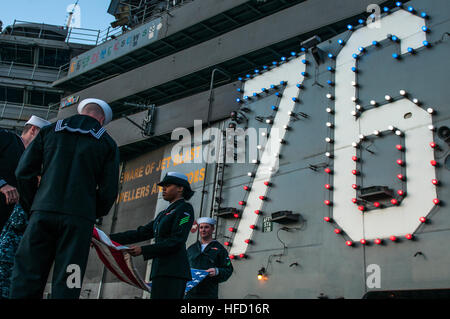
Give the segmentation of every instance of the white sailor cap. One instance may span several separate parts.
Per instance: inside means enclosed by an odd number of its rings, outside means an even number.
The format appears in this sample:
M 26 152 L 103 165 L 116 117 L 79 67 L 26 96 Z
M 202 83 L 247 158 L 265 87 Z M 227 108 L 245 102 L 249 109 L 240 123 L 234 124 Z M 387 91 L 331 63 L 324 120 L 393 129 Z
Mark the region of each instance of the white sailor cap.
M 93 103 L 99 105 L 102 109 L 105 115 L 105 120 L 103 124 L 104 126 L 108 124 L 112 119 L 113 114 L 112 111 L 111 106 L 110 108 L 109 104 L 102 100 L 93 98 L 89 98 L 82 100 L 79 104 L 77 110 L 80 115 L 82 111 L 87 104 Z
M 215 219 L 207 217 L 202 217 L 197 219 L 197 224 L 205 223 L 213 225 L 217 224 L 216 223 Z
M 51 124 L 52 123 L 39 117 L 34 115 L 32 115 L 29 120 L 24 124 L 27 125 L 29 124 L 41 128 L 39 129 L 43 128 L 43 127 Z

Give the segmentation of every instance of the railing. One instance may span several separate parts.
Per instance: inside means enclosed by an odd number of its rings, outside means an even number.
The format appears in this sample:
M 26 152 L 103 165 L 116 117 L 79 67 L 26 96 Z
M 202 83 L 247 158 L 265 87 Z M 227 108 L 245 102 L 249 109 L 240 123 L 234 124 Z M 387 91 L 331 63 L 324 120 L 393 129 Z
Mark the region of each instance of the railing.
M 28 80 L 35 80 L 52 83 L 60 77 L 61 67 L 54 67 L 44 66 L 36 64 L 28 64 L 18 63 L 13 61 L 7 62 L 0 61 L 0 76 Z
M 0 101 L 0 109 L 1 111 L 0 116 L 0 120 L 7 119 L 7 120 L 26 121 L 32 116 L 30 115 L 35 115 L 48 120 L 56 117 L 59 109 L 59 103 L 52 104 L 48 106 L 44 106 L 34 105 L 22 103 L 16 103 L 5 101 Z

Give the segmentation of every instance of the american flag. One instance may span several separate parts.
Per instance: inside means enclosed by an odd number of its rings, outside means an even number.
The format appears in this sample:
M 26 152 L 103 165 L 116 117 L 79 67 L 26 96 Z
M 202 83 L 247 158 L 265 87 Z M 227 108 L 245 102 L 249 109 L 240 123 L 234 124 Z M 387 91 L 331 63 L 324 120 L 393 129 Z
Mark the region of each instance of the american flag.
M 110 270 L 119 280 L 138 288 L 150 292 L 151 290 L 151 283 L 146 283 L 139 274 L 133 265 L 132 256 L 124 250 L 129 249 L 129 248 L 113 241 L 102 231 L 94 226 L 92 239 L 92 243 L 100 259 L 109 271 Z M 199 284 L 202 280 L 208 276 L 208 271 L 191 268 L 192 281 L 187 282 L 185 293 L 187 292 Z

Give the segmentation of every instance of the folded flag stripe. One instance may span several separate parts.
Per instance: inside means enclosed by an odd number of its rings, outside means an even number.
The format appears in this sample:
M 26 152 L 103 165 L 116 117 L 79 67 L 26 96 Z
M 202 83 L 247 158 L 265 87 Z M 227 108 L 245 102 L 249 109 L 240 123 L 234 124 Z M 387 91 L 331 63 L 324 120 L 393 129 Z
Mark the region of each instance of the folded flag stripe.
M 138 288 L 150 292 L 151 290 L 151 283 L 144 282 L 134 267 L 132 261 L 131 255 L 125 251 L 128 247 L 119 244 L 113 241 L 102 231 L 94 226 L 92 239 L 92 243 L 100 259 L 107 269 L 109 270 L 121 281 Z M 205 270 L 191 269 L 192 281 L 187 282 L 185 292 L 187 292 L 201 282 L 201 281 L 209 275 Z M 188 216 L 186 222 L 189 220 Z

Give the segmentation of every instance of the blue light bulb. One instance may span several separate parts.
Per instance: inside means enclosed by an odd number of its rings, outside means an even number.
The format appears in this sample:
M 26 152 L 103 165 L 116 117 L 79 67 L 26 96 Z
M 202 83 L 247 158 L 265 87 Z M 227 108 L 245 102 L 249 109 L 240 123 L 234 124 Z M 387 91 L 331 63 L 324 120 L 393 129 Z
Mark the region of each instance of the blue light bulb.
M 307 64 L 307 60 L 306 59 L 302 59 L 302 62 L 303 64 Z
M 343 45 L 344 43 L 345 42 L 341 39 L 339 39 L 338 42 L 338 44 Z
M 365 20 L 361 19 L 359 19 L 358 22 L 360 24 L 364 24 Z
M 416 10 L 411 6 L 409 6 L 408 9 L 409 12 L 413 12 Z
M 428 41 L 423 41 L 423 45 L 427 47 L 431 45 L 430 44 Z
M 398 41 L 398 37 L 394 35 L 394 36 L 391 37 L 391 40 L 395 42 Z
M 266 88 L 262 88 L 261 90 L 262 92 L 266 92 Z
M 327 66 L 327 70 L 331 72 L 335 71 L 334 70 L 333 67 L 329 66 L 328 68 Z
M 402 5 L 402 2 L 398 1 L 397 3 L 396 1 L 396 6 L 399 7 L 403 6 Z
M 388 12 L 391 10 L 387 7 L 384 7 L 383 10 L 384 12 Z
M 333 85 L 333 81 L 329 80 L 326 82 L 330 85 Z
M 242 89 L 240 88 L 237 89 L 238 92 L 242 92 Z
M 301 50 L 303 52 L 307 51 L 305 50 L 307 49 L 302 47 Z
M 257 75 L 260 71 L 258 69 L 255 69 L 254 71 Z
M 284 85 L 282 86 L 286 85 L 287 82 L 285 81 L 280 81 L 280 85 Z
M 277 97 L 281 97 L 283 95 L 279 92 L 277 92 L 275 94 Z
M 294 52 L 289 53 L 292 55 L 290 56 L 296 56 L 297 54 L 297 53 L 293 51 Z
M 399 57 L 400 56 L 396 53 L 392 54 L 392 55 L 394 59 L 398 59 Z
M 356 53 L 351 56 L 355 59 L 358 59 L 358 55 Z
M 291 99 L 295 102 L 296 102 L 300 101 L 295 97 L 294 97 Z
M 275 85 L 271 84 L 273 85 L 270 85 L 270 88 L 273 89 L 275 88 Z
M 334 58 L 334 55 L 331 53 L 329 53 L 328 56 L 331 60 L 332 59 Z
M 237 103 L 240 103 L 241 101 L 240 97 L 239 99 L 238 97 L 236 100 Z
M 352 67 L 351 69 L 353 72 L 357 72 L 357 68 L 356 67 Z
M 251 75 L 249 74 L 246 75 L 247 78 L 251 78 Z
M 281 60 L 282 61 L 286 61 L 286 57 L 282 57 Z
M 359 51 L 362 52 L 364 52 L 365 48 L 364 50 L 364 47 L 359 47 Z
M 411 47 L 408 47 L 407 51 L 410 53 L 413 53 L 414 51 L 415 50 Z
M 421 15 L 422 18 L 427 18 L 428 16 L 426 12 L 422 12 Z
M 308 74 L 305 72 L 301 72 L 301 73 L 302 76 L 306 76 Z
M 272 62 L 273 65 L 277 65 L 279 63 L 275 61 Z
M 268 69 L 268 66 L 264 65 L 263 68 L 264 70 Z
M 353 26 L 352 25 L 348 25 L 347 28 L 349 30 L 353 30 Z
M 422 29 L 422 31 L 427 32 L 429 32 L 429 28 L 425 26 L 423 26 Z
M 371 43 L 375 46 L 378 46 L 379 44 L 379 42 L 378 41 L 374 41 Z
M 297 86 L 296 84 L 297 88 L 301 89 L 302 88 L 302 84 L 297 84 Z
M 272 105 L 271 108 L 273 110 L 277 110 L 277 107 L 274 105 Z
M 243 81 L 243 78 L 241 77 L 238 78 L 239 81 Z
M 253 93 L 253 96 L 256 97 L 258 96 L 258 93 Z
M 244 100 L 248 100 L 250 98 L 248 96 L 244 96 Z

